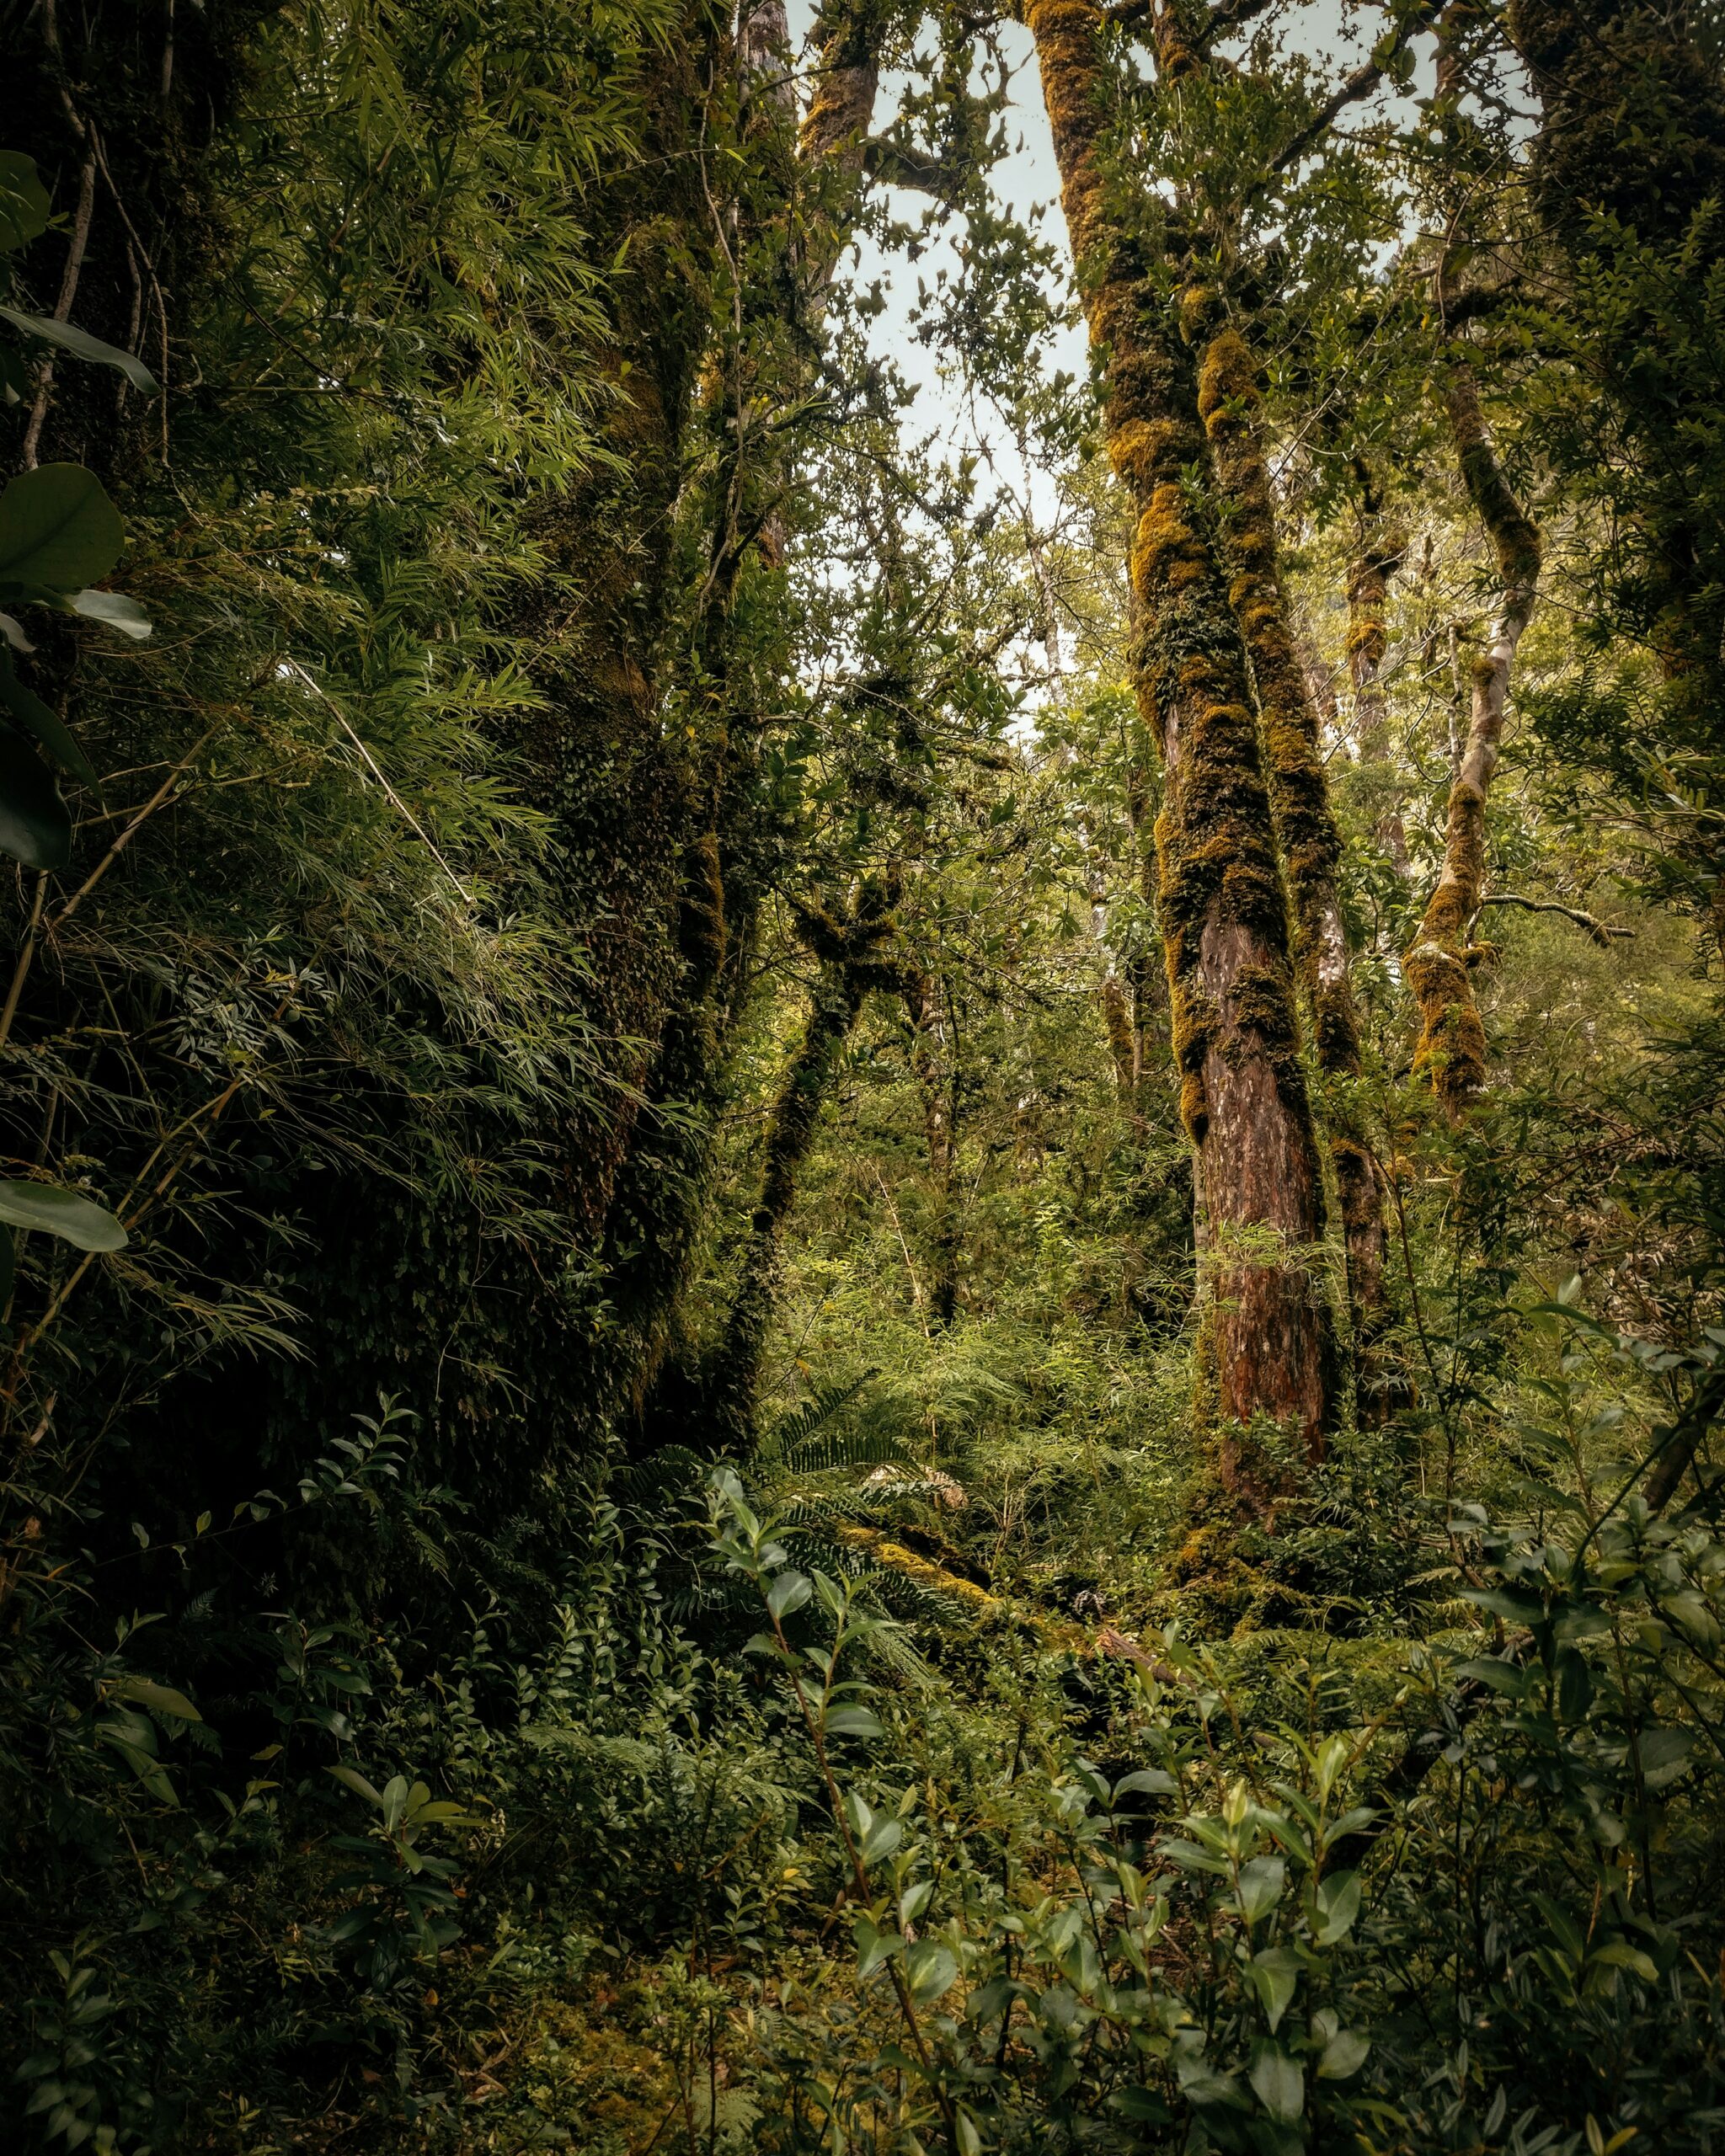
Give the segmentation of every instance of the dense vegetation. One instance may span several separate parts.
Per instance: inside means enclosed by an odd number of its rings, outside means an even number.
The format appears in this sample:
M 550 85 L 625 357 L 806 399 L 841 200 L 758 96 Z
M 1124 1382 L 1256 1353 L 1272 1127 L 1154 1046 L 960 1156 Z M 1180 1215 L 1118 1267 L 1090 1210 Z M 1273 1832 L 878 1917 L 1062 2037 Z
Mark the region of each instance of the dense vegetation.
M 116 10 L 16 0 L 0 173 L 0 838 L 11 968 L 1 1004 L 0 2111 L 7 2147 L 147 2150 L 1110 2152 L 1706 2152 L 1725 2139 L 1725 37 L 1684 0 L 1393 0 L 1332 16 L 1286 0 L 824 0 L 808 22 L 768 0 L 222 0 Z M 1060 214 L 1026 207 L 1018 133 L 1052 147 Z

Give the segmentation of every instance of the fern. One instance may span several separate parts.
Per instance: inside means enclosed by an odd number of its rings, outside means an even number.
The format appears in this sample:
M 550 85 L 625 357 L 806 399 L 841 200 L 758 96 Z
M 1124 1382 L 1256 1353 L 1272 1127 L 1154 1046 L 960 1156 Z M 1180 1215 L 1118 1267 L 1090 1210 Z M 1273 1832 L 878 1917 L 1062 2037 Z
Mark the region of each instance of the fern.
M 757 1460 L 764 1465 L 774 1460 L 782 1460 L 826 1428 L 838 1413 L 858 1398 L 879 1374 L 872 1368 L 848 1383 L 818 1388 L 799 1406 L 780 1417 L 762 1440 L 757 1450 Z

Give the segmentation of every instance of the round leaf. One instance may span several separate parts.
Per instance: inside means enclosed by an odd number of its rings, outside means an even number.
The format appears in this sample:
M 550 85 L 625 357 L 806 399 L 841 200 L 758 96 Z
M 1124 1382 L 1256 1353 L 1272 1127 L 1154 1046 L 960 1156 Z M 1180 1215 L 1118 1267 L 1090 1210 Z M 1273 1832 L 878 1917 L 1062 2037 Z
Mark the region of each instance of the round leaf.
M 105 1209 L 75 1192 L 45 1183 L 10 1181 L 0 1182 L 0 1220 L 16 1227 L 49 1232 L 86 1251 L 114 1251 L 126 1246 L 129 1238 L 124 1225 Z
M 56 594 L 72 592 L 106 575 L 118 560 L 125 542 L 121 519 L 94 474 L 79 465 L 54 462 L 13 478 L 0 497 L 0 583 Z
M 0 851 L 37 870 L 58 870 L 65 867 L 71 855 L 72 819 L 49 768 L 24 739 L 10 728 L 0 724 Z

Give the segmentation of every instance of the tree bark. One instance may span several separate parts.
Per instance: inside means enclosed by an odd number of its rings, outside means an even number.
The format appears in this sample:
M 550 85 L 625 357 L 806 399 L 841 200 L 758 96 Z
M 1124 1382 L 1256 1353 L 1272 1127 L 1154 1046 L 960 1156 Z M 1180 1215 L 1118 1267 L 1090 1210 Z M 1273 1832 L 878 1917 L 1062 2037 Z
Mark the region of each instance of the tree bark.
M 739 1262 L 736 1283 L 726 1320 L 708 1366 L 704 1393 L 718 1447 L 748 1450 L 753 1444 L 759 1380 L 782 1273 L 782 1235 L 839 1061 L 869 992 L 876 988 L 904 990 L 904 971 L 882 953 L 895 930 L 880 892 L 865 886 L 850 921 L 837 921 L 805 908 L 801 926 L 820 964 L 803 1033 L 785 1072 L 769 1118 L 761 1185 Z
M 1578 289 L 1573 304 L 1579 361 L 1597 383 L 1615 440 L 1596 451 L 1614 477 L 1627 560 L 1600 579 L 1608 610 L 1653 646 L 1667 681 L 1662 728 L 1670 752 L 1687 767 L 1704 813 L 1682 819 L 1668 842 L 1666 859 L 1711 916 L 1719 949 L 1725 945 L 1725 563 L 1708 462 L 1717 455 L 1717 366 L 1706 296 L 1725 264 L 1725 93 L 1718 62 L 1696 37 L 1697 11 L 1660 0 L 1511 0 L 1507 22 L 1543 109 L 1530 163 L 1532 204 Z M 1636 761 L 1612 757 L 1624 778 L 1637 782 Z
M 654 1420 L 654 1396 L 676 1331 L 708 1164 L 708 1131 L 775 841 L 759 827 L 758 728 L 763 683 L 737 659 L 736 616 L 745 577 L 778 571 L 786 552 L 782 505 L 791 487 L 801 433 L 783 421 L 806 394 L 828 286 L 851 227 L 887 18 L 878 0 L 838 0 L 824 12 L 821 67 L 809 110 L 798 127 L 783 0 L 762 0 L 743 17 L 735 56 L 740 141 L 760 184 L 718 208 L 724 233 L 715 243 L 713 205 L 703 204 L 696 229 L 712 250 L 709 268 L 720 299 L 712 344 L 703 355 L 697 413 L 715 443 L 704 564 L 679 680 L 695 745 L 681 759 L 682 829 L 665 833 L 649 873 L 659 886 L 674 879 L 666 949 L 675 974 L 640 1086 L 654 1128 L 620 1164 L 606 1222 L 606 1260 L 612 1299 L 633 1342 L 627 1391 L 638 1433 Z M 775 306 L 744 287 L 745 264 L 776 235 L 799 272 Z M 661 724 L 655 708 L 652 730 L 660 739 L 686 733 Z M 668 537 L 674 503 L 665 503 L 660 523 Z
M 1129 573 L 1142 614 L 1134 668 L 1141 712 L 1164 757 L 1165 799 L 1158 825 L 1158 889 L 1183 1118 L 1194 1149 L 1203 1259 L 1210 1288 L 1199 1375 L 1208 1408 L 1225 1423 L 1221 1472 L 1240 1499 L 1263 1497 L 1237 1428 L 1263 1414 L 1294 1428 L 1316 1459 L 1334 1408 L 1333 1336 L 1317 1276 L 1324 1209 L 1319 1150 L 1303 1068 L 1289 925 L 1244 644 L 1229 603 L 1226 575 L 1186 482 L 1188 468 L 1206 469 L 1210 450 L 1196 416 L 1196 383 L 1170 291 L 1162 286 L 1110 206 L 1103 12 L 1094 0 L 1031 0 L 1026 16 L 1034 38 L 1062 185 L 1062 200 L 1092 348 L 1104 359 L 1104 416 L 1110 460 L 1136 512 Z M 1180 57 L 1166 42 L 1161 61 L 1172 72 Z
M 1471 980 L 1468 934 L 1483 893 L 1486 799 L 1498 760 L 1514 658 L 1535 605 L 1541 558 L 1541 540 L 1500 469 L 1481 409 L 1477 382 L 1470 365 L 1458 355 L 1450 362 L 1442 392 L 1464 483 L 1493 545 L 1500 583 L 1497 612 L 1487 644 L 1472 663 L 1469 734 L 1450 798 L 1443 865 L 1415 942 L 1406 956 L 1406 971 L 1422 1017 L 1415 1067 L 1428 1072 L 1446 1114 L 1457 1121 L 1485 1090 L 1487 1043 Z
M 1385 519 L 1370 474 L 1361 470 L 1365 494 L 1360 514 L 1359 542 L 1350 567 L 1347 591 L 1347 659 L 1353 697 L 1352 729 L 1356 751 L 1361 760 L 1384 766 L 1390 761 L 1388 705 L 1382 670 L 1388 648 L 1386 609 L 1390 580 L 1400 571 L 1407 545 L 1405 533 Z M 1379 818 L 1375 831 L 1399 877 L 1407 878 L 1412 871 L 1400 808 L 1391 803 Z
M 1379 1348 L 1388 1319 L 1384 1279 L 1387 1244 L 1380 1185 L 1371 1152 L 1346 1097 L 1346 1082 L 1362 1075 L 1361 1042 L 1338 886 L 1342 847 L 1329 792 L 1317 711 L 1292 630 L 1280 568 L 1274 499 L 1261 442 L 1255 364 L 1238 328 L 1222 322 L 1204 343 L 1199 373 L 1199 409 L 1212 447 L 1231 579 L 1228 595 L 1252 661 L 1275 822 L 1293 905 L 1295 959 L 1311 1012 L 1317 1065 L 1325 1076 L 1344 1081 L 1327 1105 L 1332 1166 L 1343 1233 L 1348 1297 L 1355 1338 L 1356 1394 L 1363 1420 L 1374 1420 L 1388 1392 Z M 1188 294 L 1187 320 L 1215 309 L 1205 296 Z

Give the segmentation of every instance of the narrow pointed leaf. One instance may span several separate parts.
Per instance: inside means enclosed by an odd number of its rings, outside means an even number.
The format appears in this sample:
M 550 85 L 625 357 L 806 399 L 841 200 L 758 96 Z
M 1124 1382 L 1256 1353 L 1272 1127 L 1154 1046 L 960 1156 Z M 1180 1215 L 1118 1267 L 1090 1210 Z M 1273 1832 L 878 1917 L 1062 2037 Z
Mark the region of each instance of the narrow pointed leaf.
M 126 1230 L 109 1211 L 77 1193 L 45 1183 L 9 1181 L 0 1182 L 0 1220 L 19 1228 L 49 1232 L 79 1248 L 93 1251 L 114 1251 L 125 1247 L 129 1240 Z

